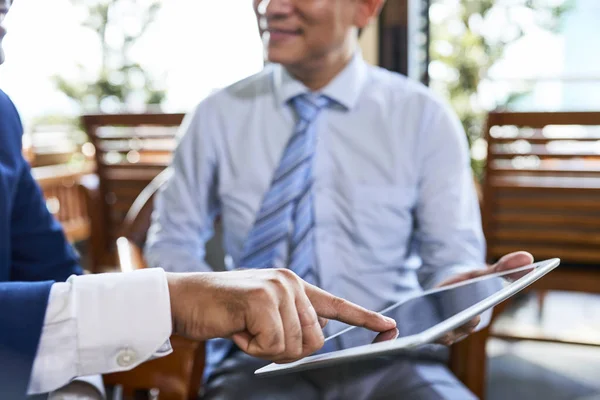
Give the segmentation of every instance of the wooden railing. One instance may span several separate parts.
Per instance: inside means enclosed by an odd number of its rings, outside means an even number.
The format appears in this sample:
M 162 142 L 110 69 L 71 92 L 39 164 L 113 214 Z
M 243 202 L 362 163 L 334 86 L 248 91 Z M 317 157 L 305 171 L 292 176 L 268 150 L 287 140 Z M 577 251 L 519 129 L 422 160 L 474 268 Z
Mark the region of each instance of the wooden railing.
M 45 198 L 48 209 L 62 225 L 67 239 L 71 242 L 76 242 L 87 240 L 90 236 L 90 222 L 87 198 L 88 193 L 81 184 L 86 175 L 90 174 L 93 170 L 93 165 L 87 165 L 81 168 L 74 169 L 66 165 L 55 165 L 53 166 L 38 167 L 32 169 L 32 174 L 39 185 Z

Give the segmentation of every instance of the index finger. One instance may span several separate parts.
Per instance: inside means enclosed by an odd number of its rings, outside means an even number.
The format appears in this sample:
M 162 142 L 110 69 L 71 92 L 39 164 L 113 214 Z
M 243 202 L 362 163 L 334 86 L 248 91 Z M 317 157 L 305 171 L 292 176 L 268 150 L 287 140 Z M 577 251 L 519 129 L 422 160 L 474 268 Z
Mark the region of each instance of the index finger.
M 383 332 L 392 329 L 396 327 L 396 321 L 380 314 L 366 309 L 339 297 L 333 295 L 315 286 L 305 283 L 305 291 L 315 310 L 318 316 L 329 319 L 334 319 L 352 325 L 362 327 L 379 332 Z

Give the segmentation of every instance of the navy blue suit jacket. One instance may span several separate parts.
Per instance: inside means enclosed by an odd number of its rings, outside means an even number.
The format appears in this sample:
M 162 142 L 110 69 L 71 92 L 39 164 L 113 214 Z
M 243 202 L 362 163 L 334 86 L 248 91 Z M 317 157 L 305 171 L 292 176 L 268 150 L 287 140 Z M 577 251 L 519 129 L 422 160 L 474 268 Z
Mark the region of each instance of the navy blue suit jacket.
M 71 275 L 80 273 L 76 254 L 65 238 L 61 228 L 48 211 L 40 190 L 31 175 L 29 166 L 22 156 L 22 128 L 19 116 L 13 104 L 4 92 L 0 91 L 0 399 L 17 399 L 25 397 L 33 362 L 39 341 L 51 285 L 55 281 L 64 281 Z

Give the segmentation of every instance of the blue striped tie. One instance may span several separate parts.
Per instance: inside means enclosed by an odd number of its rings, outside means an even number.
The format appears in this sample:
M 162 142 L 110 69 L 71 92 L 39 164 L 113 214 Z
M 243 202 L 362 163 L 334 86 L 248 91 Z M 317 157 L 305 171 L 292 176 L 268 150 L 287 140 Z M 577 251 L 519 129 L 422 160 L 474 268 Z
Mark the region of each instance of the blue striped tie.
M 292 99 L 291 103 L 297 114 L 297 123 L 272 180 L 271 186 L 263 197 L 263 201 L 255 222 L 249 234 L 238 265 L 242 268 L 288 267 L 301 277 L 311 283 L 318 283 L 315 268 L 314 238 L 313 234 L 314 221 L 312 191 L 312 161 L 315 150 L 316 139 L 313 121 L 321 110 L 331 104 L 330 100 L 322 96 L 316 98 L 302 95 Z M 237 350 L 229 339 L 212 339 L 207 342 L 207 364 L 204 372 L 206 378 L 213 372 L 213 368 L 221 363 L 221 361 Z M 325 346 L 332 346 L 331 340 Z
M 273 177 L 270 188 L 265 194 L 255 222 L 248 236 L 239 265 L 243 268 L 288 267 L 302 278 L 312 283 L 316 281 L 314 266 L 315 257 L 314 250 L 314 217 L 312 191 L 313 178 L 312 173 L 313 157 L 315 152 L 316 138 L 314 121 L 321 110 L 330 104 L 330 100 L 324 96 L 312 97 L 308 95 L 301 95 L 292 99 L 291 103 L 297 114 L 297 123 Z

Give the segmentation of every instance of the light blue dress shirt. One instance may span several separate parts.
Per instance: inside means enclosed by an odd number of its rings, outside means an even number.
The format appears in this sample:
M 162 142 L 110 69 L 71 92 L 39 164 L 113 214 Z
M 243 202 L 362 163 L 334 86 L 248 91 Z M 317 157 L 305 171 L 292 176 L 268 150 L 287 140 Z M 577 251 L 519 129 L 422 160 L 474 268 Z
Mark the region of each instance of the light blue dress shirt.
M 325 290 L 373 310 L 379 310 L 407 295 L 431 286 L 450 276 L 466 270 L 483 267 L 485 248 L 478 203 L 472 176 L 466 136 L 456 115 L 427 88 L 400 75 L 367 64 L 358 52 L 340 74 L 320 92 L 339 104 L 321 112 L 316 129 L 318 139 L 314 168 L 315 229 L 317 266 L 320 284 Z M 295 117 L 288 101 L 295 96 L 310 91 L 279 65 L 270 65 L 261 72 L 208 97 L 185 119 L 172 167 L 173 174 L 157 198 L 145 254 L 150 265 L 170 271 L 210 271 L 204 260 L 206 242 L 213 234 L 213 219 L 221 214 L 224 250 L 230 259 L 229 268 L 235 267 L 271 179 L 294 128 Z M 341 328 L 339 324 L 329 324 L 330 333 Z

